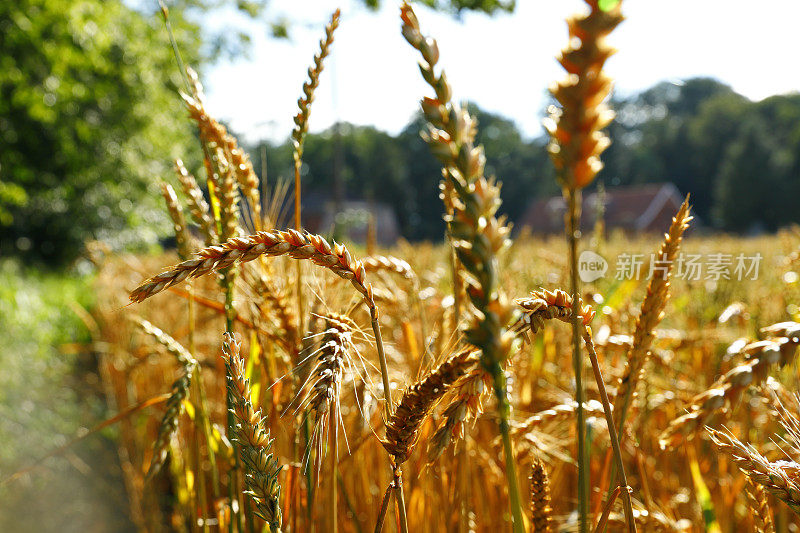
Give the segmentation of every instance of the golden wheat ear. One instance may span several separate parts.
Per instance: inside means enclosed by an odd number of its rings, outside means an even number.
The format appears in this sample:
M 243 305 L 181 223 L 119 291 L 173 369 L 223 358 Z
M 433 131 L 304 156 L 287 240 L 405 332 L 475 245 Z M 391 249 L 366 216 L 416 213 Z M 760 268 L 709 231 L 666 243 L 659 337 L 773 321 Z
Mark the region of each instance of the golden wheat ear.
M 684 233 L 689 226 L 692 219 L 688 195 L 674 217 L 655 258 L 652 270 L 653 274 L 647 286 L 647 291 L 637 318 L 632 343 L 627 353 L 625 370 L 617 385 L 617 393 L 614 401 L 615 421 L 621 434 L 627 413 L 635 397 L 636 389 L 649 356 L 656 328 L 664 316 L 664 310 L 669 299 L 670 281 L 674 264 L 678 255 Z
M 388 423 L 386 429 L 386 438 L 383 442 L 383 446 L 394 457 L 396 464 L 401 464 L 407 460 L 416 442 L 419 430 L 423 422 L 435 404 L 449 389 L 458 380 L 478 364 L 478 354 L 472 350 L 462 350 L 445 361 L 421 380 L 409 387 L 404 393 L 400 402 Z
M 533 463 L 531 473 L 531 521 L 534 533 L 552 533 L 553 527 L 552 509 L 550 505 L 551 498 L 550 493 L 550 484 L 544 463 L 537 457 Z
M 333 247 L 321 236 L 292 230 L 284 231 L 273 230 L 244 237 L 230 239 L 224 243 L 202 249 L 195 254 L 195 258 L 178 264 L 147 280 L 131 292 L 130 297 L 131 302 L 140 302 L 184 280 L 223 270 L 235 264 L 249 262 L 262 255 L 273 257 L 287 255 L 293 259 L 310 261 L 317 265 L 328 269 L 351 283 L 363 297 L 368 307 L 374 308 L 371 286 L 366 285 L 366 275 L 362 261 L 353 259 L 348 250 L 342 245 L 334 243 Z
M 785 503 L 791 510 L 800 516 L 800 486 L 797 479 L 797 473 L 800 469 L 800 464 L 793 461 L 786 461 L 770 462 L 750 445 L 746 445 L 730 434 L 706 427 L 712 440 L 719 450 L 731 457 L 742 472 L 753 482 L 763 487 L 767 492 Z
M 605 38 L 623 19 L 619 2 L 611 9 L 602 9 L 597 0 L 585 0 L 590 9 L 588 15 L 571 17 L 567 22 L 569 33 L 569 46 L 563 50 L 558 60 L 567 73 L 566 78 L 549 89 L 561 107 L 551 106 L 549 118 L 544 121 L 544 125 L 551 137 L 548 149 L 558 175 L 564 186 L 573 189 L 581 189 L 593 181 L 596 175 L 603 167 L 600 155 L 610 144 L 610 139 L 601 131 L 614 119 L 614 114 L 603 102 L 611 92 L 613 82 L 602 70 L 606 61 L 615 51 L 605 43 Z
M 218 241 L 218 237 L 213 219 L 210 213 L 210 209 L 197 182 L 195 177 L 188 171 L 181 159 L 175 159 L 175 171 L 181 184 L 193 222 L 199 226 L 206 245 L 211 245 Z
M 694 397 L 687 408 L 689 412 L 673 420 L 659 437 L 659 443 L 662 449 L 671 449 L 694 437 L 695 433 L 711 422 L 714 416 L 728 407 L 737 404 L 745 390 L 751 386 L 758 385 L 767 380 L 770 369 L 777 364 L 782 367 L 794 360 L 800 343 L 800 323 L 782 322 L 762 329 L 762 331 L 774 337 L 750 343 L 741 348 L 740 352 L 747 360 L 730 370 L 718 379 L 710 388 Z
M 147 481 L 152 479 L 161 469 L 166 461 L 171 441 L 178 431 L 179 420 L 185 409 L 184 401 L 187 397 L 195 366 L 188 365 L 184 367 L 183 375 L 173 383 L 171 395 L 167 401 L 165 413 L 162 418 L 154 446 L 153 455 L 146 476 Z

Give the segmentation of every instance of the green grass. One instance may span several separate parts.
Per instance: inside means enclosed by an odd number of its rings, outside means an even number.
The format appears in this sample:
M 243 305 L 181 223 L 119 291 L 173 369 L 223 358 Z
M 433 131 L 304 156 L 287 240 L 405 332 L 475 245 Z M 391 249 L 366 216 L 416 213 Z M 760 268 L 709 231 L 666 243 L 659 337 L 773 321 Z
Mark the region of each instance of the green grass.
M 5 478 L 73 437 L 80 428 L 88 428 L 107 416 L 96 375 L 92 371 L 95 365 L 89 331 L 75 311 L 76 307 L 91 308 L 93 297 L 90 276 L 71 273 L 43 273 L 21 267 L 18 263 L 6 260 L 0 262 L 0 440 L 0 480 Z M 0 487 L 0 531 L 125 531 L 127 508 L 120 484 L 112 431 L 104 435 L 96 435 L 74 447 L 61 457 L 49 458 L 40 469 L 10 484 Z

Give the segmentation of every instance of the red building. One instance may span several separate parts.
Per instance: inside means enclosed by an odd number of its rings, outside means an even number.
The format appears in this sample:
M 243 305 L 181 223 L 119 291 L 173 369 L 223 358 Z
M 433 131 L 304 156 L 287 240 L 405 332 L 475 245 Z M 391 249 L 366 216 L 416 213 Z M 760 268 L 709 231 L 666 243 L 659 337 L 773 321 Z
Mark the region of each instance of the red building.
M 661 183 L 610 189 L 602 193 L 594 192 L 583 195 L 581 227 L 584 233 L 594 227 L 598 214 L 602 216 L 607 231 L 620 230 L 631 233 L 663 233 L 669 226 L 672 218 L 680 207 L 684 198 L 672 183 Z M 560 196 L 534 200 L 524 214 L 520 226 L 533 234 L 551 234 L 564 232 L 565 200 Z

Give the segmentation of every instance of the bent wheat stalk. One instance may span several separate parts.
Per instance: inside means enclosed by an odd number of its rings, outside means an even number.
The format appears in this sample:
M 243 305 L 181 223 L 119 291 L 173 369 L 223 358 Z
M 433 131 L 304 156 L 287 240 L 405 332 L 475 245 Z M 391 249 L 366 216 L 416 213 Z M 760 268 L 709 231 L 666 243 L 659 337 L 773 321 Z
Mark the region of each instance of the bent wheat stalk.
M 589 305 L 584 305 L 562 290 L 551 291 L 541 290 L 532 292 L 530 297 L 518 299 L 514 302 L 523 309 L 523 314 L 513 329 L 520 333 L 530 330 L 536 333 L 543 325 L 545 320 L 554 318 L 561 321 L 582 325 L 582 340 L 587 350 L 600 396 L 608 428 L 617 468 L 620 472 L 620 484 L 623 496 L 623 503 L 630 530 L 635 532 L 635 525 L 631 501 L 624 469 L 619 441 L 614 426 L 612 408 L 607 395 L 589 324 L 596 314 Z M 579 416 L 583 416 L 583 406 L 576 403 L 575 407 Z

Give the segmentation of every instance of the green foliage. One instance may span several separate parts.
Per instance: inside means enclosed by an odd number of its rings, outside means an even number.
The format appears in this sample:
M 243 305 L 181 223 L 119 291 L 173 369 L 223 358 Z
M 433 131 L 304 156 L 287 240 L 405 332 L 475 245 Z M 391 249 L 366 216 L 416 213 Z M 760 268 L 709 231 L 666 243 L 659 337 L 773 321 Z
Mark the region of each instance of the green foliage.
M 180 80 L 166 35 L 156 17 L 146 18 L 117 1 L 87 0 L 25 0 L 0 3 L 0 135 L 3 139 L 0 152 L 0 256 L 15 252 L 57 263 L 71 259 L 80 251 L 85 237 L 116 237 L 119 243 L 136 240 L 155 241 L 156 235 L 151 228 L 164 220 L 155 182 L 168 176 L 170 158 L 184 156 L 194 144 L 191 129 L 175 89 Z M 199 46 L 186 24 L 180 24 L 179 37 L 188 51 Z
M 396 138 L 374 128 L 339 124 L 338 138 L 335 126 L 319 134 L 308 135 L 305 146 L 303 175 L 304 201 L 314 201 L 309 193 L 317 192 L 329 199 L 337 197 L 335 175 L 338 171 L 341 199 L 369 197 L 395 207 L 403 235 L 407 238 L 439 240 L 444 233 L 441 201 L 438 196 L 438 185 L 441 179 L 441 165 L 430 153 L 429 149 L 420 136 L 423 120 L 419 115 Z M 471 106 L 471 110 L 479 120 L 480 127 L 477 142 L 484 144 L 487 157 L 487 173 L 503 180 L 504 213 L 514 219 L 521 216 L 529 200 L 539 192 L 555 192 L 552 174 L 543 141 L 525 142 L 512 121 Z M 268 176 L 291 176 L 291 145 L 286 143 L 269 149 Z M 251 157 L 257 162 L 261 149 L 254 149 Z
M 420 3 L 437 10 L 448 12 L 461 15 L 464 11 L 473 11 L 480 12 L 491 15 L 497 12 L 513 12 L 516 6 L 516 0 L 419 0 Z M 374 10 L 378 9 L 380 5 L 380 0 L 362 0 L 367 7 Z

